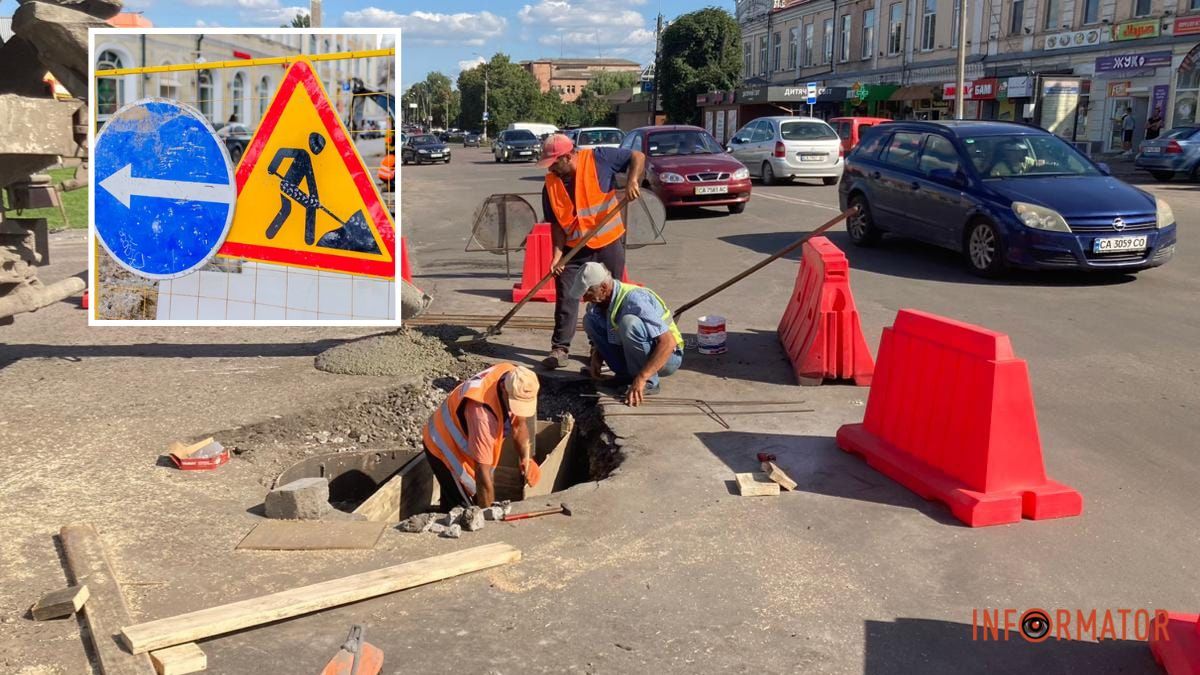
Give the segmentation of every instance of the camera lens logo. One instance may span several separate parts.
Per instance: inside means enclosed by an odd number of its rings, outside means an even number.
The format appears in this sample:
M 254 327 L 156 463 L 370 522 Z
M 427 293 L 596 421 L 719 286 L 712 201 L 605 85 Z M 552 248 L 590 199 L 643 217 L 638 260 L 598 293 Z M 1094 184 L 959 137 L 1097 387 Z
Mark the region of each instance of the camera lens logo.
M 1020 631 L 1027 641 L 1034 642 L 1040 642 L 1045 640 L 1049 635 L 1051 626 L 1049 616 L 1044 610 L 1038 609 L 1029 609 L 1021 616 L 1020 623 Z

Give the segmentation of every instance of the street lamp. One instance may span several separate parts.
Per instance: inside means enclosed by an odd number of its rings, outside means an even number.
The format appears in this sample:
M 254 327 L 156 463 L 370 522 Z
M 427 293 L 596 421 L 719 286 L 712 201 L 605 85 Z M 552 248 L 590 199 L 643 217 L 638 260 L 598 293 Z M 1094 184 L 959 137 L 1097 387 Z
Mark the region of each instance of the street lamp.
M 483 120 L 482 139 L 485 143 L 488 139 L 487 132 L 487 124 L 489 120 L 488 107 L 488 91 L 489 87 L 488 74 L 488 61 L 484 59 L 483 55 L 477 52 L 473 52 L 474 55 L 478 56 L 483 60 L 480 66 L 482 65 L 485 84 L 483 103 Z

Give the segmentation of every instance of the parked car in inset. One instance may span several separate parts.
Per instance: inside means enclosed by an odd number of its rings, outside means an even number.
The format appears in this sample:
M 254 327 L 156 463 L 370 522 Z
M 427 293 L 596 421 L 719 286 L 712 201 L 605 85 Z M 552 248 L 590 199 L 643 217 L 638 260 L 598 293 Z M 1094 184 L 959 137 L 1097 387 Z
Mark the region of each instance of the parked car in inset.
M 416 134 L 408 137 L 401 147 L 401 158 L 402 164 L 417 163 L 435 163 L 440 162 L 449 163 L 451 159 L 451 152 L 448 145 L 432 134 Z
M 509 129 L 501 132 L 492 147 L 494 162 L 527 161 L 536 161 L 540 159 L 541 147 L 541 141 L 532 131 L 525 129 Z
M 1147 170 L 1157 181 L 1168 181 L 1178 176 L 1184 176 L 1191 180 L 1200 179 L 1200 127 L 1174 127 L 1155 139 L 1143 141 L 1134 162 L 1135 167 Z
M 964 253 L 969 269 L 980 276 L 997 277 L 1010 268 L 1065 269 L 1134 272 L 1166 263 L 1176 251 L 1176 220 L 1167 202 L 1110 176 L 1106 165 L 1095 163 L 1060 138 L 1039 128 L 1006 122 L 961 121 L 891 122 L 869 134 L 847 159 L 845 176 L 839 186 L 840 207 L 859 209 L 846 223 L 851 241 L 861 246 L 876 244 L 885 232 L 916 239 Z
M 708 132 L 699 127 L 679 125 L 641 127 L 628 133 L 619 147 L 641 151 L 647 155 L 646 181 L 667 208 L 690 207 L 726 206 L 731 213 L 742 213 L 751 196 L 751 185 L 749 173 L 744 165 L 726 152 Z
M 744 164 L 753 176 L 759 177 L 764 185 L 772 185 L 779 181 L 797 178 L 820 178 L 825 185 L 834 185 L 842 177 L 843 157 L 841 142 L 831 126 L 821 119 L 805 117 L 773 116 L 754 119 L 733 135 L 728 148 L 729 153 Z
M 878 125 L 893 121 L 887 118 L 857 116 L 831 118 L 828 122 L 842 140 L 843 152 L 846 156 L 859 144 L 866 131 Z
M 577 147 L 584 148 L 609 147 L 615 148 L 619 147 L 625 135 L 620 129 L 612 127 L 586 127 L 572 130 L 568 135 Z
M 219 125 L 216 130 L 216 134 L 225 144 L 233 164 L 237 164 L 244 153 L 245 149 L 253 138 L 253 132 L 246 124 L 236 123 Z

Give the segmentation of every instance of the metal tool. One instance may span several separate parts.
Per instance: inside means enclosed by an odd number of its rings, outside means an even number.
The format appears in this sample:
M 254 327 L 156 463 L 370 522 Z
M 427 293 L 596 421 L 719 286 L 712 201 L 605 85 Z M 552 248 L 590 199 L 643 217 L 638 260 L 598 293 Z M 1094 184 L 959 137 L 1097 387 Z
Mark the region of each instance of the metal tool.
M 503 521 L 507 522 L 549 515 L 560 514 L 571 516 L 572 512 L 566 503 L 561 503 L 559 507 L 517 514 L 504 515 Z
M 806 234 L 796 241 L 773 254 L 769 257 L 698 297 L 682 305 L 673 312 L 673 317 L 677 321 L 684 312 L 766 266 L 770 263 L 800 247 L 810 239 L 823 233 L 833 226 L 857 212 L 857 207 L 852 206 L 816 229 Z
M 364 640 L 365 628 L 362 624 L 356 624 L 351 627 L 348 637 L 339 650 L 321 671 L 321 675 L 378 675 L 383 666 L 383 651 Z

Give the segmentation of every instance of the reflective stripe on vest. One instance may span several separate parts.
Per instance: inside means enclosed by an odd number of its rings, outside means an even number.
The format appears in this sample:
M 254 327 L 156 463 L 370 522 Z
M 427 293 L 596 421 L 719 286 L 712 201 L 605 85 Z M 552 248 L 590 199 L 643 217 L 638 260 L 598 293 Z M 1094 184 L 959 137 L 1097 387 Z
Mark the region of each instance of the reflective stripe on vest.
M 615 190 L 601 193 L 594 155 L 591 149 L 578 150 L 575 161 L 574 200 L 569 195 L 564 183 L 555 173 L 548 172 L 546 176 L 547 195 L 557 220 L 567 236 L 567 245 L 573 247 L 609 213 L 620 203 Z M 618 212 L 587 243 L 588 248 L 599 249 L 619 239 L 625 233 L 624 212 Z
M 642 290 L 651 294 L 664 308 L 664 313 L 662 317 L 663 322 L 668 324 L 670 331 L 680 349 L 684 348 L 685 343 L 680 332 L 672 318 L 671 313 L 665 302 L 651 289 L 614 281 L 614 283 L 619 285 L 610 306 L 609 320 L 614 331 L 618 330 L 617 315 L 621 305 L 626 297 L 635 290 Z
M 468 502 L 474 497 L 477 489 L 473 457 L 469 453 L 469 442 L 466 429 L 458 414 L 469 399 L 488 407 L 502 426 L 505 421 L 505 414 L 498 389 L 504 376 L 516 368 L 514 364 L 502 363 L 485 370 L 463 382 L 452 391 L 425 424 L 423 435 L 426 447 L 449 468 L 461 493 Z M 504 442 L 504 432 L 497 433 L 493 450 L 493 458 L 498 464 L 499 454 Z

